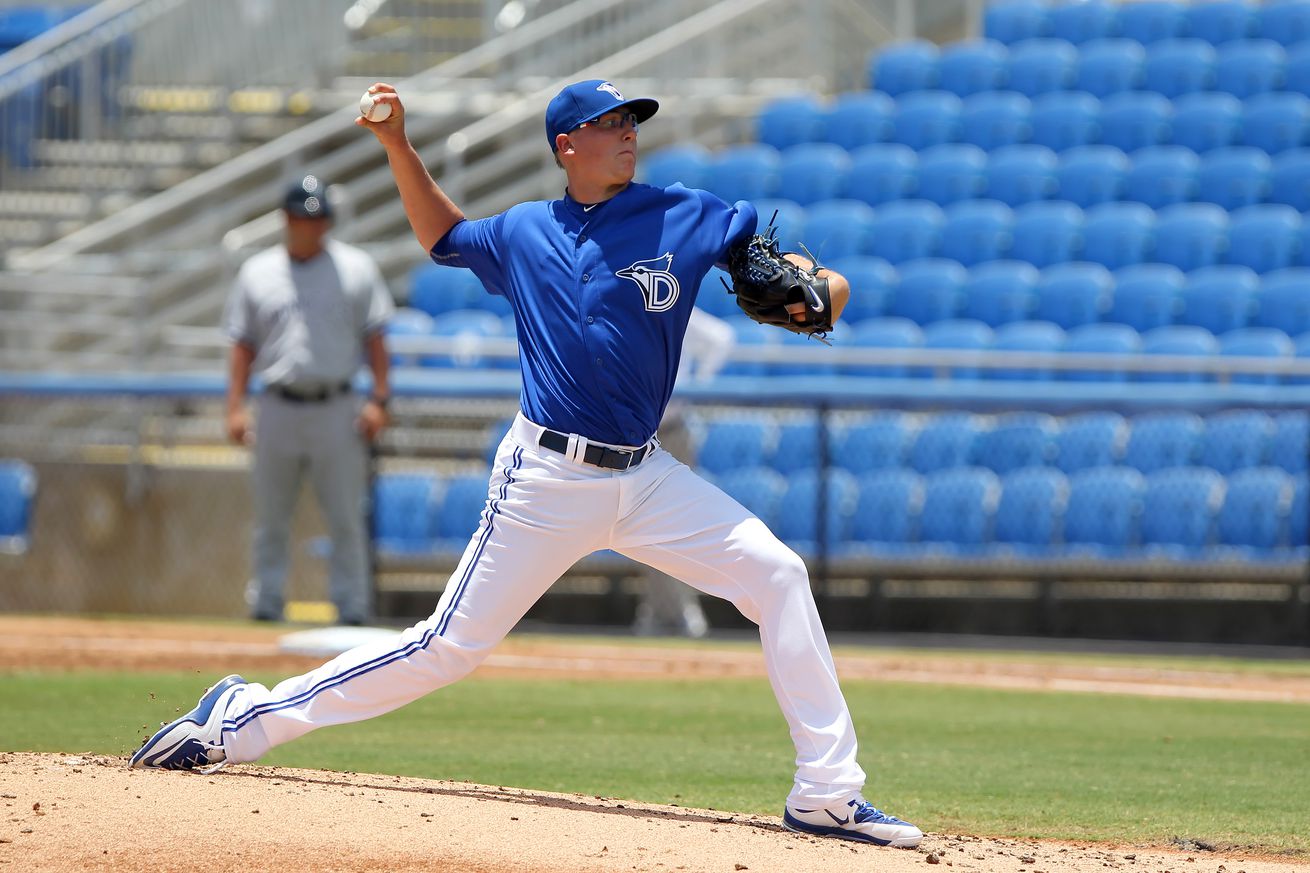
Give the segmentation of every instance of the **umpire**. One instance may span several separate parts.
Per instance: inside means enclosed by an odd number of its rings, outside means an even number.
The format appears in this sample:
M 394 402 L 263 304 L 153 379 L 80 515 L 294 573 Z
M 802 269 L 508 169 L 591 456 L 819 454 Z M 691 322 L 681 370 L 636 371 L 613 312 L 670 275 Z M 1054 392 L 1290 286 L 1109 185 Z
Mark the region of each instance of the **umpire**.
M 382 329 L 395 308 L 376 264 L 363 250 L 327 238 L 333 217 L 324 182 L 307 174 L 288 190 L 283 201 L 286 223 L 284 243 L 255 254 L 239 270 L 224 316 L 224 329 L 231 341 L 225 427 L 232 442 L 254 446 L 253 489 L 254 496 L 253 571 L 246 597 L 254 620 L 281 620 L 289 558 L 289 529 L 304 475 L 308 474 L 330 534 L 329 593 L 342 624 L 362 624 L 370 615 L 365 503 L 369 444 L 388 423 L 388 360 Z M 257 436 L 253 432 L 246 400 L 251 372 L 259 376 L 265 388 L 257 399 Z M 354 393 L 351 381 L 363 361 L 372 372 L 372 391 L 365 399 Z

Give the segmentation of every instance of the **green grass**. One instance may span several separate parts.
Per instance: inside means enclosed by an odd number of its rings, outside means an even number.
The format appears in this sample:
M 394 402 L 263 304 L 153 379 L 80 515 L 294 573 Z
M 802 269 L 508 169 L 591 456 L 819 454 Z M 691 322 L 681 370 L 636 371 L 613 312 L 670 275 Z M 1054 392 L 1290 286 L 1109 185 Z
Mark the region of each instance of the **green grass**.
M 860 732 L 870 800 L 932 831 L 1016 836 L 1163 843 L 1178 837 L 1310 857 L 1310 706 L 1243 703 L 848 682 L 844 686 Z M 270 753 L 267 764 L 410 775 L 776 814 L 790 785 L 792 751 L 784 724 L 764 680 L 563 682 L 474 677 L 380 719 L 318 732 Z M 210 676 L 84 672 L 0 672 L 0 749 L 126 754 L 158 723 L 190 707 Z

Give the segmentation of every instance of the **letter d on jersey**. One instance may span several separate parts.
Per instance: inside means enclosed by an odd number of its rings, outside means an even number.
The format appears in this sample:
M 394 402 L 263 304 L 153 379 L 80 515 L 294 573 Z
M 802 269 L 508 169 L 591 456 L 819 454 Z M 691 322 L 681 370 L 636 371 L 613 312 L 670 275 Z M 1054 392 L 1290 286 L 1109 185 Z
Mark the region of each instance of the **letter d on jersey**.
M 646 309 L 651 312 L 665 312 L 674 306 L 680 294 L 680 286 L 675 276 L 669 271 L 673 255 L 667 253 L 659 257 L 635 262 L 627 268 L 617 271 L 616 276 L 630 279 L 639 286 L 643 295 Z

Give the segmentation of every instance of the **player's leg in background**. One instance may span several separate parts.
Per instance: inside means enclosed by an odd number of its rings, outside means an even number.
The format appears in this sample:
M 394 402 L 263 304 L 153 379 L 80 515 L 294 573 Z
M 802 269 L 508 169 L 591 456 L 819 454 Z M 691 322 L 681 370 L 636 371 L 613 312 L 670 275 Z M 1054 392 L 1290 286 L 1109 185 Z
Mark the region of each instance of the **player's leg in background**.
M 792 797 L 820 807 L 843 801 L 860 791 L 866 777 L 856 761 L 856 737 L 811 590 L 804 562 L 747 509 L 665 453 L 659 452 L 621 482 L 625 485 L 618 524 L 610 548 L 679 578 L 703 592 L 729 600 L 759 628 L 769 679 L 789 727 L 797 752 L 797 772 Z
M 328 560 L 328 589 L 330 598 L 337 608 L 339 621 L 346 624 L 361 624 L 370 617 L 366 516 L 367 446 L 356 427 L 359 399 L 351 395 L 343 395 L 315 406 L 311 416 L 317 421 L 306 436 L 310 479 L 330 535 L 331 551 Z
M 254 524 L 252 540 L 252 575 L 246 597 L 252 617 L 265 620 L 282 619 L 284 594 L 290 558 L 289 545 L 291 523 L 300 490 L 306 460 L 299 446 L 298 410 L 288 402 L 269 395 L 260 395 L 257 406 L 252 483 L 254 506 Z
M 469 518 L 470 528 L 477 527 L 432 616 L 403 632 L 399 640 L 363 645 L 304 675 L 285 680 L 271 689 L 259 684 L 244 686 L 233 698 L 225 717 L 224 750 L 230 762 L 254 761 L 271 748 L 320 727 L 357 721 L 384 714 L 465 676 L 475 668 L 557 578 L 581 558 L 602 547 L 614 523 L 619 491 L 616 477 L 604 470 L 567 461 L 564 457 L 525 445 L 526 440 L 509 438 L 500 445 L 488 488 L 488 501 L 479 519 Z

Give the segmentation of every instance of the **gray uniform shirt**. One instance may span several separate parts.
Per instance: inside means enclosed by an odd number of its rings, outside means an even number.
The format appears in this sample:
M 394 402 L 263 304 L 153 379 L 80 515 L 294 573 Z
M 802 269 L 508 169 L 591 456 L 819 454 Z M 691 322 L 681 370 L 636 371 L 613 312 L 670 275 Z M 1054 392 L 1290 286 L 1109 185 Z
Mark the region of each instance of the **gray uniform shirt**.
M 383 327 L 395 308 L 375 261 L 361 249 L 329 239 L 322 253 L 304 264 L 293 261 L 282 244 L 251 256 L 240 269 L 224 313 L 224 329 L 231 341 L 249 344 L 256 352 L 252 369 L 267 383 L 312 389 L 334 385 L 351 379 L 363 360 L 363 339 Z

